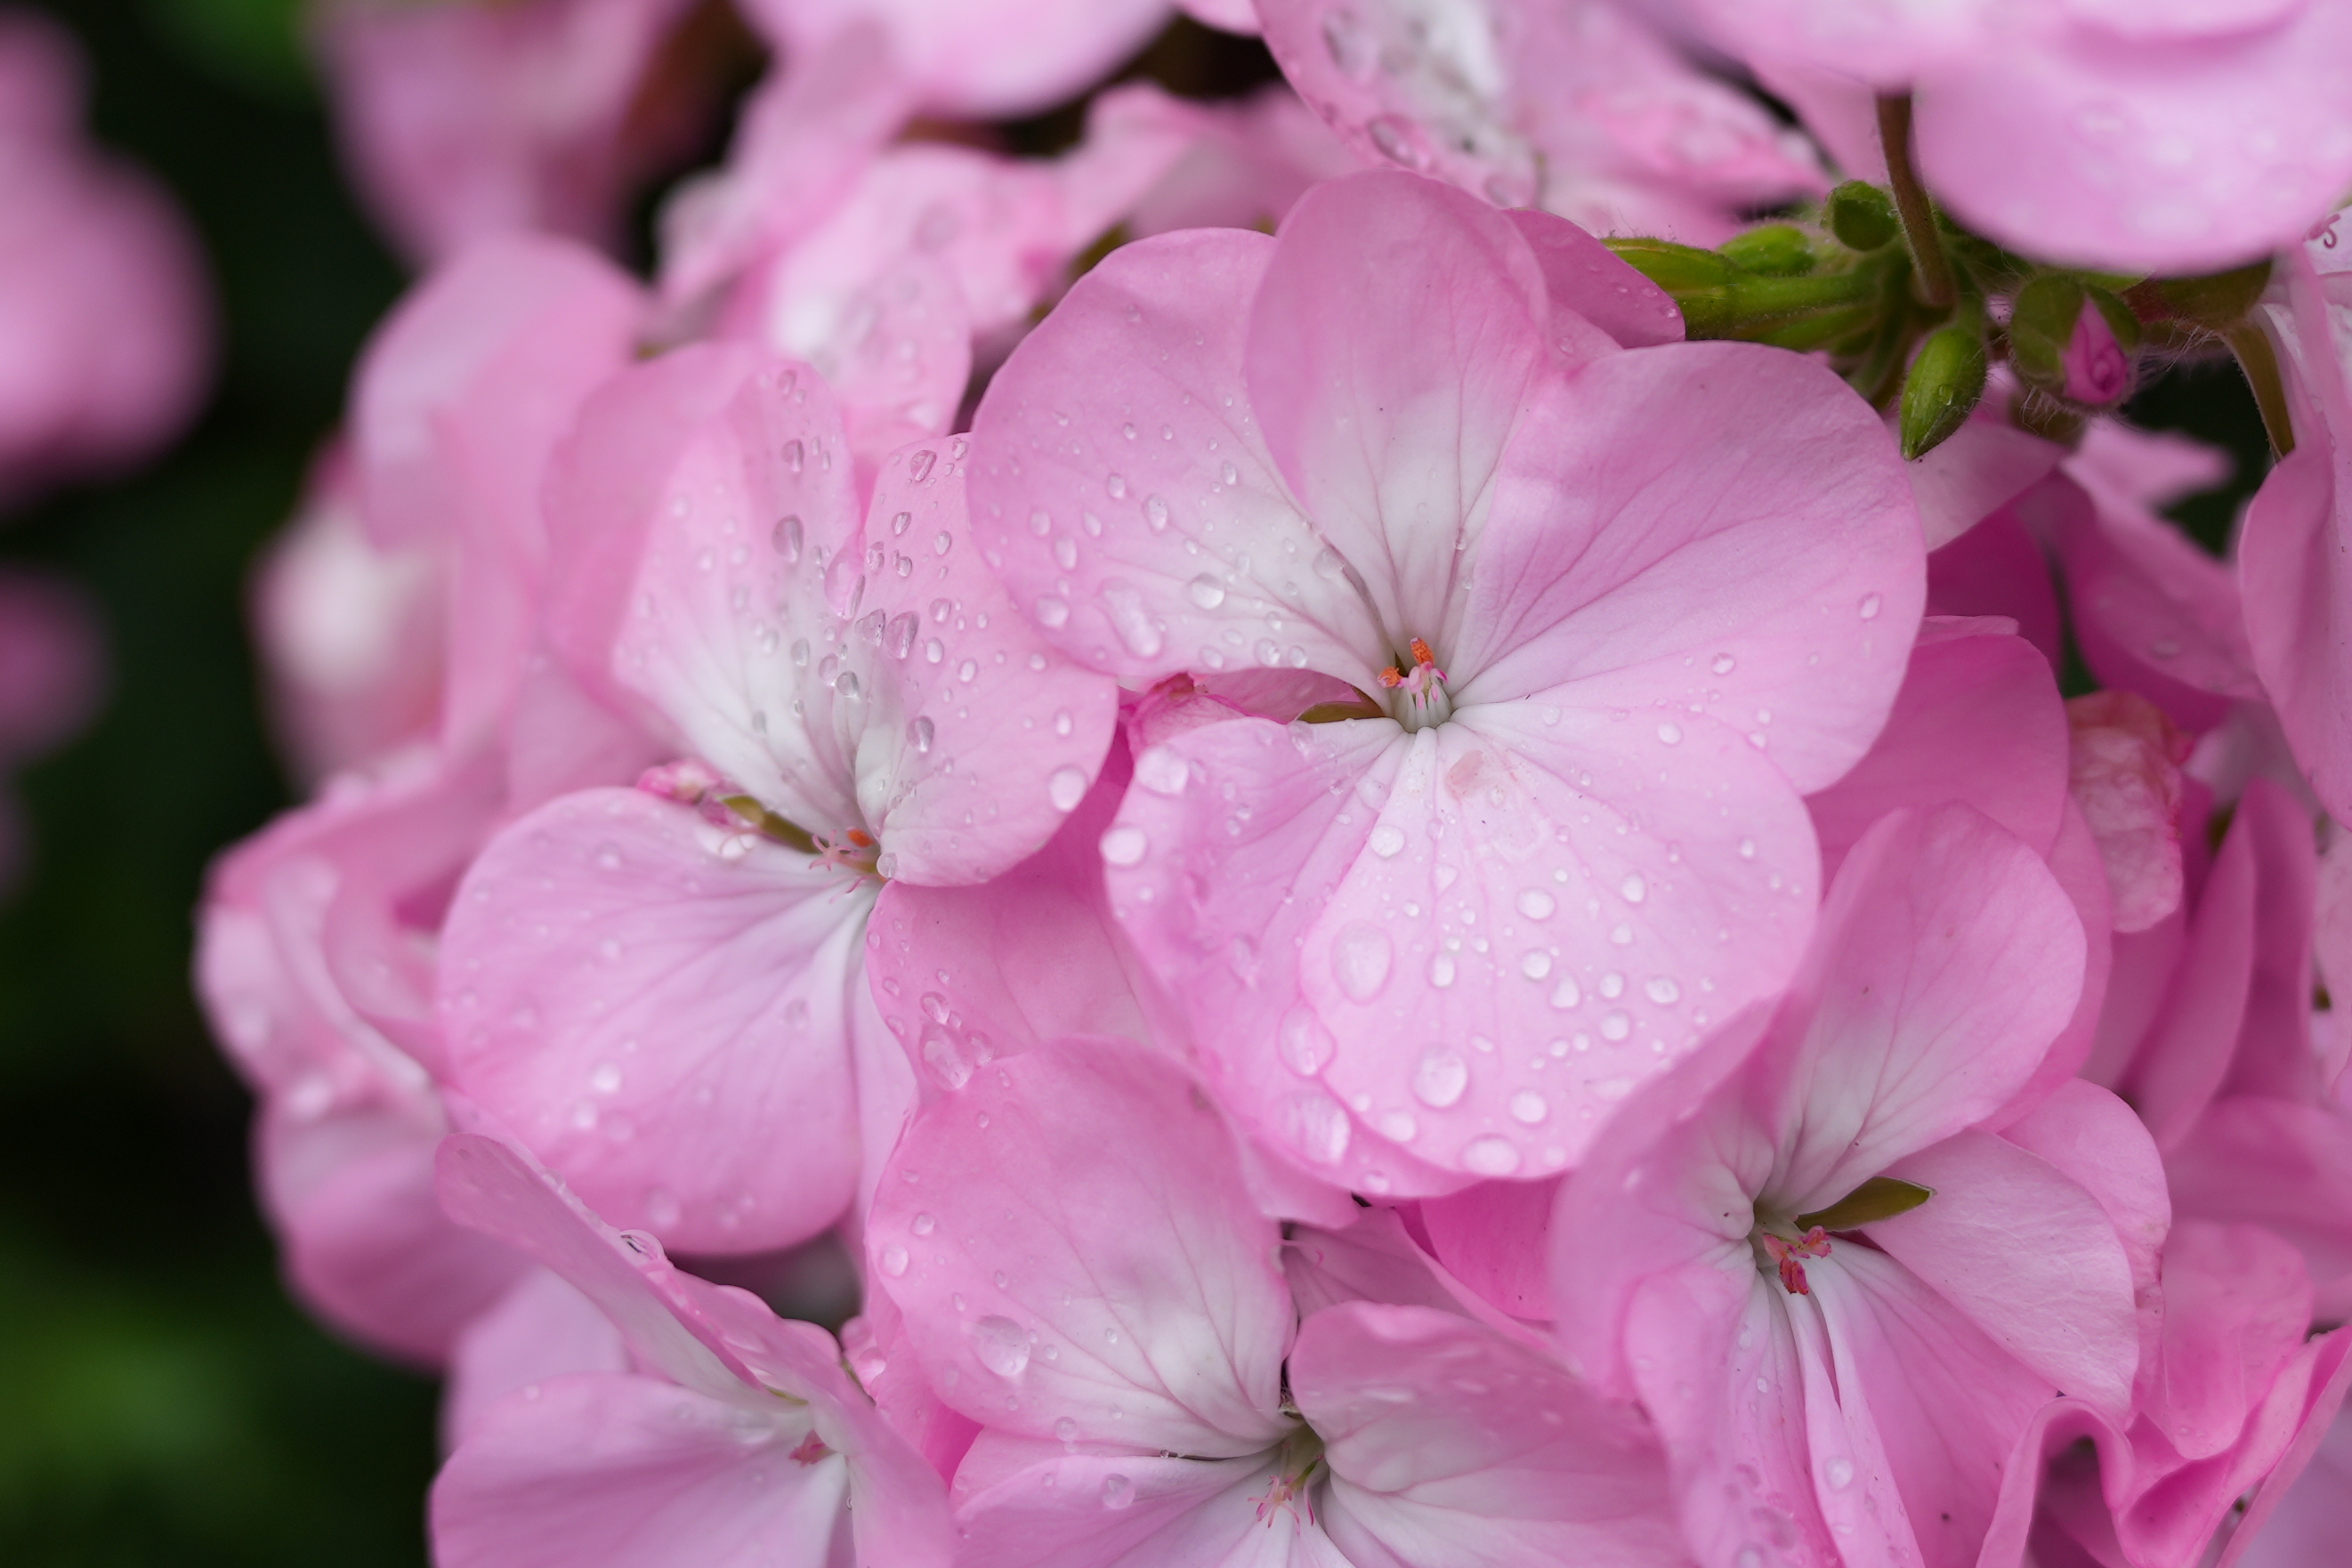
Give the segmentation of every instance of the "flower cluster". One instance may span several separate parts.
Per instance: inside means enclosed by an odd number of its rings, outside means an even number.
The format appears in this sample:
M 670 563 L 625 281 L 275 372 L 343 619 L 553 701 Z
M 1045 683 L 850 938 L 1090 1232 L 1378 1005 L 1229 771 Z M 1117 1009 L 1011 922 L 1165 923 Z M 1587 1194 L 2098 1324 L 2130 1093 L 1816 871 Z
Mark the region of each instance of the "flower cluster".
M 348 1333 L 451 1375 L 431 1529 L 441 1564 L 817 1564 L 2147 1568 L 2327 1563 L 2352 1507 L 2352 1113 L 2331 989 L 2352 985 L 2352 283 L 2327 207 L 2352 178 L 2352 5 L 1636 4 L 1281 0 L 1187 7 L 1265 38 L 1290 85 L 1219 104 L 1110 86 L 1067 152 L 1022 160 L 940 133 L 941 116 L 1008 114 L 1088 84 L 1163 19 L 1155 5 L 768 1 L 751 20 L 785 47 L 721 165 L 669 198 L 651 281 L 520 221 L 448 218 L 446 257 L 386 321 L 257 602 L 282 721 L 318 795 L 222 860 L 203 909 L 198 981 L 225 1046 L 260 1094 L 259 1181 L 297 1290 Z M 2282 452 L 2224 562 L 2158 510 L 2225 477 L 2220 454 L 2114 412 L 2158 356 L 2240 360 Z M 576 0 L 350 22 L 488 32 L 472 71 Z M 1803 133 L 1692 60 L 1738 58 L 1804 115 Z M 577 172 L 501 166 L 552 202 Z

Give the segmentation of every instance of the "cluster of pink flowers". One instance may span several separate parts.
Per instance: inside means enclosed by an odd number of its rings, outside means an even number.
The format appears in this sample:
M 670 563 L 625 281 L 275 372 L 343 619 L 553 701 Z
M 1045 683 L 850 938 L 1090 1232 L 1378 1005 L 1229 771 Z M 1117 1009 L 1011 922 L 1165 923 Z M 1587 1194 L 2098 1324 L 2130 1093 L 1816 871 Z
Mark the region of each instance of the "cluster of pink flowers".
M 257 603 L 281 720 L 316 797 L 222 859 L 204 906 L 197 979 L 224 1045 L 259 1093 L 258 1178 L 297 1291 L 347 1333 L 450 1375 L 431 1531 L 442 1568 L 761 1563 L 912 1567 L 2290 1568 L 2332 1563 L 2352 1513 L 2352 1036 L 2329 997 L 2351 984 L 2352 282 L 2328 209 L 2352 178 L 2352 5 L 2340 0 L 1220 0 L 1187 10 L 1265 38 L 1289 85 L 1218 104 L 1109 86 L 1065 153 L 1024 161 L 936 135 L 940 116 L 1010 114 L 1084 89 L 1165 20 L 1157 4 L 768 0 L 751 19 L 782 48 L 720 168 L 672 194 L 650 281 L 537 226 L 593 234 L 611 208 L 614 103 L 576 115 L 594 158 L 497 142 L 477 184 L 390 175 L 439 263 L 385 323 Z M 2112 414 L 2153 357 L 2236 353 L 2284 451 L 2221 561 L 2158 510 L 2225 477 L 2220 454 Z M 347 14 L 350 28 L 428 28 L 468 63 L 373 99 L 502 116 L 474 87 L 539 24 L 676 6 L 531 0 L 519 7 Z M 1805 115 L 1802 132 L 1693 60 L 1738 58 Z

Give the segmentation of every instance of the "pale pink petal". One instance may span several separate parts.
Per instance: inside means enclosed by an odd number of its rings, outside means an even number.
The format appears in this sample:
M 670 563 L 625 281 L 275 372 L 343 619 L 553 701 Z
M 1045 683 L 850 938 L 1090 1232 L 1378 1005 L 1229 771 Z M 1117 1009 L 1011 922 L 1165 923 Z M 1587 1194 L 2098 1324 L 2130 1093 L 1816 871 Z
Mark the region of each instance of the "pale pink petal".
M 2026 1115 L 2000 1130 L 2002 1137 L 2036 1155 L 2094 1196 L 2105 1213 L 2125 1251 L 2144 1317 L 2143 1331 L 2152 1327 L 2158 1301 L 2159 1256 L 2172 1222 L 2172 1206 L 2161 1157 L 2129 1106 L 2112 1094 L 2084 1080 L 2069 1080 Z
M 1801 791 L 1836 779 L 1866 750 L 1898 688 L 1926 588 L 1917 517 L 1900 463 L 1872 411 L 1819 367 L 1797 356 L 1746 344 L 1694 343 L 1607 356 L 1544 388 L 1503 460 L 1492 522 L 1472 564 L 1469 595 L 1444 628 L 1456 707 L 1540 693 L 1566 707 L 1643 711 L 1639 725 L 1669 745 L 1666 731 L 1701 714 L 1715 719 L 1769 757 Z
M 1222 103 L 1187 105 L 1197 117 L 1193 145 L 1131 209 L 1128 225 L 1139 238 L 1183 228 L 1212 226 L 1275 228 L 1303 191 L 1318 182 L 1361 170 L 1364 163 L 1285 84 L 1271 84 L 1246 99 Z
M 2272 1096 L 2310 1102 L 2324 1100 L 2327 1088 L 2311 1038 L 2314 929 L 2318 870 L 2313 821 L 2306 808 L 2270 780 L 2250 780 L 2231 826 L 2249 837 L 2256 870 L 2253 970 L 2238 1047 L 2219 1092 L 2224 1095 Z
M 861 926 L 871 898 L 805 855 L 705 822 L 693 809 L 632 790 L 598 790 L 562 798 L 503 831 L 474 864 L 450 913 L 440 1003 L 454 1085 L 495 1113 L 606 1215 L 691 1250 L 754 1251 L 792 1244 L 826 1228 L 850 1199 L 859 1144 L 846 1034 L 858 973 Z M 789 1114 L 794 1136 L 780 1140 L 773 1130 Z
M 2109 417 L 2092 421 L 2084 430 L 2080 447 L 2065 460 L 2068 472 L 2147 508 L 2160 510 L 2187 497 L 2219 487 L 2229 481 L 2236 461 L 2227 450 L 2176 431 L 2145 430 Z
M 625 1373 L 631 1370 L 626 1342 L 602 1310 L 562 1277 L 545 1268 L 530 1268 L 492 1306 L 473 1318 L 456 1342 L 444 1388 L 440 1421 L 445 1450 L 454 1448 L 488 1407 L 532 1384 L 579 1372 Z
M 1010 119 L 1038 112 L 1082 91 L 1145 45 L 1168 17 L 1166 0 L 1032 0 L 1018 6 L 966 0 L 755 0 L 746 7 L 751 25 L 791 53 L 803 53 L 849 24 L 867 20 L 882 25 L 898 67 L 932 112 L 965 120 Z
M 1664 233 L 1695 244 L 1714 244 L 1733 231 L 1737 208 L 1777 203 L 1821 188 L 1822 175 L 1802 141 L 1772 123 L 1758 104 L 1694 69 L 1623 8 L 1592 0 L 1547 6 L 1500 0 L 1451 8 L 1392 0 L 1331 8 L 1297 0 L 1261 0 L 1266 41 L 1295 86 L 1362 154 L 1440 176 L 1501 206 L 1542 206 L 1600 232 Z
M 1292 1331 L 1291 1306 L 1274 1258 L 1277 1235 L 1237 1177 L 1233 1135 L 1183 1068 L 1122 1041 L 1070 1041 L 1009 1058 L 917 1114 L 881 1186 L 866 1233 L 875 1281 L 906 1310 L 906 1337 L 945 1401 L 999 1431 L 1041 1438 L 1114 1442 L 1204 1457 L 1239 1457 L 1279 1438 L 1278 1371 Z
M 256 1131 L 257 1187 L 280 1244 L 287 1282 L 301 1300 L 334 1327 L 378 1351 L 425 1367 L 442 1364 L 469 1322 L 497 1301 L 522 1273 L 526 1265 L 508 1248 L 451 1225 L 434 1196 L 433 1152 L 445 1130 L 430 1101 L 347 1106 L 324 1112 L 290 1096 L 267 1101 Z
M 2179 764 L 2187 757 L 2189 743 L 2153 704 L 2129 691 L 2107 690 L 2073 699 L 2066 708 L 2072 736 L 2069 786 L 2098 845 L 2110 889 L 2115 929 L 2125 933 L 2146 930 L 2181 906 L 2184 885 L 2180 832 L 2183 783 Z
M 2347 1381 L 2352 1381 L 2352 1336 L 2340 1330 L 2314 1343 L 2313 1351 L 2334 1353 L 2313 1369 L 2300 1421 L 2273 1469 L 2253 1497 L 2220 1561 L 2219 1568 L 2305 1568 L 2326 1560 L 2340 1547 L 2347 1521 L 2352 1521 L 2352 1422 L 2339 1415 Z
M 2324 1320 L 2339 1320 L 2352 1310 L 2352 1126 L 2339 1111 L 2286 1102 L 2249 1098 L 2221 1100 L 2210 1106 L 2186 1138 L 2167 1154 L 2175 1212 L 2183 1218 L 2260 1224 L 2300 1247 L 2318 1292 L 2315 1312 Z
M 1484 706 L 1411 737 L 1381 721 L 1287 731 L 1255 720 L 1214 725 L 1165 744 L 1187 764 L 1134 791 L 1104 841 L 1113 906 L 1190 1018 L 1229 1103 L 1269 1142 L 1370 1191 L 1431 1194 L 1483 1176 L 1553 1173 L 1572 1164 L 1612 1104 L 1688 1048 L 1709 1019 L 1774 985 L 1794 962 L 1806 928 L 1812 844 L 1801 810 L 1755 750 L 1696 721 L 1682 749 L 1692 771 L 1655 779 L 1656 734 L 1575 711 L 1550 726 L 1532 704 Z M 1225 788 L 1259 804 L 1237 835 L 1191 800 L 1220 800 Z M 1341 1103 L 1368 1102 L 1354 1120 L 1380 1142 L 1355 1135 Z M 1251 934 L 1204 943 L 1198 931 Z M 1628 809 L 1599 804 L 1640 801 L 1638 831 Z M 1698 865 L 1738 869 L 1701 879 Z M 1754 933 L 1727 947 L 1722 931 Z
M 2055 841 L 2067 803 L 2068 717 L 2046 658 L 1999 623 L 1930 618 L 1925 623 L 1891 713 L 1868 753 L 1838 782 L 1806 801 L 1822 841 L 1825 875 L 1833 878 L 1846 853 L 1874 822 L 1893 809 L 1957 801 L 1971 805 L 2046 856 Z
M 1552 1183 L 1490 1182 L 1421 1203 L 1421 1219 L 1434 1256 L 1457 1279 L 1501 1310 L 1521 1319 L 1549 1320 L 1552 1315 L 1549 1265 L 1550 1218 L 1559 1186 Z
M 1254 0 L 1178 0 L 1178 8 L 1197 21 L 1225 31 L 1244 35 L 1256 34 L 1260 26 Z
M 1422 637 L 1454 653 L 1462 575 L 1475 565 L 1498 468 L 1536 377 L 1549 364 L 1547 286 L 1532 248 L 1513 222 L 1453 188 L 1406 174 L 1367 174 L 1316 187 L 1292 208 L 1254 300 L 1244 356 L 1247 387 L 1269 452 L 1321 539 L 1360 574 L 1370 607 L 1392 637 Z
M 450 1568 L 654 1568 L 688 1560 L 714 1568 L 747 1568 L 776 1563 L 827 1563 L 835 1532 L 844 1531 L 848 1466 L 829 1455 L 809 1463 L 793 1456 L 809 1433 L 804 1414 L 796 1433 L 781 1419 L 764 1430 L 730 1402 L 628 1373 L 579 1373 L 547 1380 L 482 1412 L 444 1468 L 432 1493 L 431 1527 L 436 1561 Z
M 2064 455 L 2063 449 L 2019 429 L 1997 417 L 1969 418 L 1947 439 L 1907 466 L 1927 549 L 1937 552 L 1959 540 L 2042 479 Z
M 1979 41 L 1990 26 L 1994 8 L 1983 0 L 1949 0 L 1944 5 L 1922 5 L 1905 0 L 1683 0 L 1680 15 L 1689 25 L 1703 26 L 1711 38 L 1743 54 L 1792 54 L 1829 69 L 1893 89 L 1927 64 L 1959 52 Z
M 1623 348 L 1646 347 L 1685 340 L 1683 314 L 1670 296 L 1576 224 L 1536 209 L 1514 207 L 1506 214 L 1532 250 L 1543 274 L 1551 310 L 1547 328 L 1556 333 L 1576 333 L 1580 327 L 1598 329 Z M 1587 353 L 1573 353 L 1570 359 L 1594 357 Z
M 550 455 L 588 395 L 626 363 L 643 312 L 642 293 L 625 275 L 585 248 L 548 238 L 512 237 L 486 242 L 430 277 L 375 333 L 357 372 L 352 397 L 352 449 L 368 531 L 382 549 L 423 544 L 452 557 L 441 722 L 444 738 L 465 742 L 494 723 L 520 673 L 547 547 L 540 491 Z
M 959 1509 L 964 1568 L 1357 1568 L 1305 1517 L 1312 1501 L 1274 1510 L 1263 1505 L 1279 1479 L 1268 1456 L 1207 1460 L 1142 1453 L 1128 1455 L 1068 1454 L 1041 1458 L 974 1492 Z
M 1283 1255 L 1283 1269 L 1302 1320 L 1334 1304 L 1365 1302 L 1433 1310 L 1474 1321 L 1505 1341 L 1551 1355 L 1555 1345 L 1541 1327 L 1507 1314 L 1440 1264 L 1422 1237 L 1425 1227 L 1406 1219 L 1403 1209 L 1354 1207 L 1349 1213 L 1315 1223 L 1289 1223 Z M 1491 1184 L 1503 1190 L 1551 1195 L 1550 1184 Z M 1537 1267 L 1545 1267 L 1539 1237 Z
M 1450 1313 L 1424 1308 L 1357 1303 L 1331 1308 L 1306 1320 L 1289 1363 L 1289 1384 L 1302 1414 L 1324 1441 L 1332 1476 L 1324 1524 L 1358 1568 L 1396 1568 L 1432 1562 L 1495 1567 L 1546 1561 L 1663 1568 L 1684 1559 L 1667 1494 L 1664 1458 L 1643 1423 L 1630 1412 L 1606 1405 L 1549 1358 Z
M 2187 1459 L 2207 1458 L 2236 1442 L 2245 1419 L 2311 1328 L 2312 1286 L 2299 1254 L 2290 1245 L 2258 1226 L 2190 1221 L 2175 1228 L 2166 1248 L 2162 1280 L 2165 1294 L 2163 1340 L 2140 1410 Z
M 2084 936 L 2071 902 L 2036 854 L 1971 807 L 1950 805 L 1886 816 L 1854 847 L 1825 901 L 1812 955 L 1758 1066 L 1783 1141 L 1771 1186 L 1794 1214 L 1828 1206 L 1895 1162 L 1990 1115 L 2027 1081 L 2074 1008 L 2083 973 Z
M 974 418 L 973 533 L 1025 613 L 1069 654 L 1138 688 L 1181 671 L 1277 663 L 1320 670 L 1368 689 L 1392 655 L 1335 553 L 1329 556 L 1295 505 L 1265 447 L 1244 393 L 1242 359 L 1253 301 L 1276 245 L 1260 235 L 1221 230 L 1170 235 L 1121 247 L 1087 275 L 997 374 Z M 1266 637 L 1269 614 L 1284 621 L 1280 640 Z
M 1927 1188 L 1936 1194 L 1921 1205 L 1870 1226 L 1870 1240 L 1984 1332 L 2007 1356 L 2120 1424 L 2128 1418 L 2138 1347 L 2131 1263 L 2107 1214 L 2094 1196 L 2034 1154 L 1990 1133 L 1966 1131 L 1895 1163 L 1885 1173 Z

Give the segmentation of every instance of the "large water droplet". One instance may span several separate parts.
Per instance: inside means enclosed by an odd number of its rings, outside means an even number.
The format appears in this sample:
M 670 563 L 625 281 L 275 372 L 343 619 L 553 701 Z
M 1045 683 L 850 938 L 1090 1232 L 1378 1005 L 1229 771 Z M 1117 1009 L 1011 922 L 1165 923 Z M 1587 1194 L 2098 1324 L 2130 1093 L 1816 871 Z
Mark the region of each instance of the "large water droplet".
M 1412 1089 L 1416 1099 L 1433 1109 L 1446 1109 L 1457 1103 L 1466 1090 L 1469 1076 L 1467 1065 L 1462 1058 L 1449 1050 L 1438 1049 L 1425 1054 L 1418 1064 L 1412 1083 Z
M 1187 784 L 1190 770 L 1184 757 L 1169 746 L 1156 746 L 1145 752 L 1136 762 L 1135 779 L 1143 788 L 1160 795 L 1171 797 L 1181 794 Z
M 1311 1089 L 1293 1096 L 1286 1107 L 1286 1130 L 1292 1145 L 1311 1163 L 1322 1165 L 1335 1165 L 1344 1157 L 1351 1137 L 1351 1124 L 1346 1110 L 1328 1094 Z
M 1223 604 L 1226 596 L 1226 590 L 1213 574 L 1202 573 L 1192 579 L 1188 585 L 1188 595 L 1194 604 L 1203 610 L 1214 610 Z
M 1883 596 L 1875 592 L 1864 596 L 1860 603 L 1859 610 L 1860 617 L 1865 620 L 1874 619 L 1880 612 L 1883 603 Z
M 1347 997 L 1360 1004 L 1370 1002 L 1387 984 L 1393 959 L 1393 948 L 1389 937 L 1375 927 L 1359 922 L 1342 931 L 1332 942 L 1330 961 L 1334 979 Z
M 1620 894 L 1627 902 L 1639 904 L 1646 896 L 1646 882 L 1638 873 L 1629 873 L 1622 881 L 1619 888 Z
M 1523 975 L 1532 981 L 1540 981 L 1549 973 L 1552 966 L 1552 960 L 1549 954 L 1541 951 L 1530 951 L 1523 954 L 1520 963 L 1520 969 Z
M 1402 849 L 1407 838 L 1402 830 L 1391 824 L 1384 823 L 1375 827 L 1370 836 L 1369 844 L 1374 854 L 1384 859 L 1392 858 Z
M 1514 1095 L 1509 1103 L 1510 1112 L 1514 1119 L 1524 1124 L 1532 1126 L 1541 1123 L 1549 1114 L 1549 1104 L 1542 1095 L 1531 1089 L 1521 1089 Z
M 990 1372 L 1007 1379 L 1017 1377 L 1025 1369 L 1030 1358 L 1029 1345 L 1021 1328 L 1010 1319 L 991 1314 L 974 1321 L 968 1331 L 977 1357 Z
M 1142 594 L 1130 584 L 1116 579 L 1105 584 L 1099 593 L 1113 628 L 1129 653 L 1139 658 L 1154 658 L 1163 647 L 1163 637 L 1150 617 Z
M 1427 972 L 1428 982 L 1433 988 L 1444 989 L 1451 986 L 1456 978 L 1458 964 L 1452 954 L 1442 952 L 1432 956 Z
M 796 515 L 787 515 L 775 523 L 772 531 L 772 541 L 776 550 L 790 563 L 796 563 L 801 559 L 803 544 L 803 527 L 801 518 Z
M 1840 1491 L 1851 1484 L 1854 1474 L 1854 1467 L 1851 1459 L 1843 1456 L 1829 1458 L 1823 1464 L 1824 1479 L 1831 1489 Z
M 1066 767 L 1054 772 L 1048 782 L 1049 800 L 1055 809 L 1066 813 L 1074 810 L 1084 798 L 1088 784 L 1084 771 L 1075 767 Z
M 885 1273 L 894 1278 L 900 1277 L 905 1274 L 908 1266 L 908 1256 L 905 1248 L 896 1244 L 889 1244 L 882 1249 L 879 1259 L 880 1266 Z
M 1314 1077 L 1327 1066 L 1336 1052 L 1336 1042 L 1313 1012 L 1303 1006 L 1293 1006 L 1285 1016 L 1278 1029 L 1277 1045 L 1282 1059 L 1291 1070 L 1303 1077 Z
M 1148 849 L 1148 840 L 1142 829 L 1128 825 L 1118 825 L 1106 831 L 1100 840 L 1100 852 L 1105 862 L 1117 867 L 1131 867 L 1140 862 Z
M 1521 915 L 1530 920 L 1540 921 L 1549 918 L 1555 911 L 1557 905 L 1553 896 L 1540 889 L 1528 889 L 1520 892 L 1516 900 L 1516 907 Z
M 1475 1174 L 1493 1177 L 1507 1176 L 1517 1172 L 1521 1163 L 1521 1156 L 1517 1147 L 1504 1137 L 1490 1134 L 1473 1140 L 1463 1151 L 1462 1158 L 1464 1168 Z
M 1128 1509 L 1134 1501 L 1134 1487 L 1130 1479 L 1124 1474 L 1113 1473 L 1104 1479 L 1100 1494 L 1102 1506 L 1108 1510 L 1117 1510 Z

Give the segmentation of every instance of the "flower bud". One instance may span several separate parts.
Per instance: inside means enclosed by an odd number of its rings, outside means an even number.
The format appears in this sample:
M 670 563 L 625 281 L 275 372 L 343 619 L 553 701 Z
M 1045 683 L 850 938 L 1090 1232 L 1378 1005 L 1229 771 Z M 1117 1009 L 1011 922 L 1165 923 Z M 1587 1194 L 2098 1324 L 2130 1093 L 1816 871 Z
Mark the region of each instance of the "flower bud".
M 1880 188 L 1860 181 L 1848 181 L 1835 188 L 1828 198 L 1824 216 L 1829 229 L 1841 242 L 1855 251 L 1874 251 L 1893 242 L 1901 233 L 1899 219 L 1889 195 Z
M 1772 277 L 1801 276 L 1811 272 L 1817 262 L 1811 237 L 1801 229 L 1788 224 L 1773 224 L 1752 228 L 1732 237 L 1718 247 L 1718 253 L 1751 274 Z
M 2011 359 L 2021 382 L 2080 406 L 2110 407 L 2126 396 L 2133 385 L 2132 356 L 2139 342 L 2138 324 L 2118 298 L 2067 274 L 2043 273 L 2029 280 L 2014 299 L 2009 327 Z
M 1900 407 L 1901 450 L 1905 459 L 1916 459 L 1940 444 L 1964 423 L 1981 397 L 1987 382 L 1988 365 L 1980 325 L 1973 319 L 1939 329 L 1927 337 L 1912 364 L 1903 388 Z

